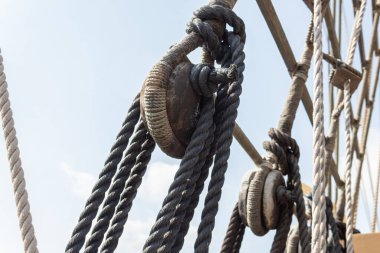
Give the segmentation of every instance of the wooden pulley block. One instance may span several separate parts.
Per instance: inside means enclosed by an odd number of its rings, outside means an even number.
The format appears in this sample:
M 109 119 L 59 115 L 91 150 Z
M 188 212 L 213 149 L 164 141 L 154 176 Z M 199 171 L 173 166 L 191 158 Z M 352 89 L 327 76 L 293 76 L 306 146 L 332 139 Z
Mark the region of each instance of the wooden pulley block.
M 263 192 L 263 206 L 262 204 L 264 222 L 265 226 L 269 229 L 274 229 L 278 226 L 279 213 L 280 213 L 277 196 L 277 190 L 279 186 L 285 187 L 285 182 L 281 172 L 277 170 L 271 170 L 267 176 L 265 182 Z
M 240 188 L 238 204 L 238 208 L 240 216 L 244 224 L 248 226 L 247 217 L 247 200 L 248 190 L 251 180 L 254 178 L 256 171 L 251 170 L 253 171 L 248 171 L 243 177 Z
M 262 165 L 260 169 L 256 171 L 256 172 L 253 178 L 250 182 L 248 189 L 247 198 L 247 221 L 248 225 L 253 233 L 258 236 L 263 236 L 268 232 L 268 228 L 266 227 L 263 219 L 262 210 L 262 203 L 263 193 L 265 182 L 267 176 L 271 170 L 271 166 Z
M 362 74 L 357 70 L 351 66 L 339 60 L 335 59 L 334 60 L 334 69 L 333 69 L 331 74 L 330 79 L 331 84 L 342 90 L 344 89 L 344 84 L 348 81 L 350 81 L 350 90 L 352 94 L 357 88 L 359 84 L 362 79 Z
M 192 88 L 190 80 L 190 73 L 193 65 L 186 57 L 185 60 L 179 64 L 174 68 L 162 60 L 153 67 L 145 81 L 141 93 L 140 92 L 142 117 L 150 133 L 163 152 L 172 157 L 177 158 L 183 157 L 186 148 L 189 142 L 196 125 L 199 113 L 200 97 Z

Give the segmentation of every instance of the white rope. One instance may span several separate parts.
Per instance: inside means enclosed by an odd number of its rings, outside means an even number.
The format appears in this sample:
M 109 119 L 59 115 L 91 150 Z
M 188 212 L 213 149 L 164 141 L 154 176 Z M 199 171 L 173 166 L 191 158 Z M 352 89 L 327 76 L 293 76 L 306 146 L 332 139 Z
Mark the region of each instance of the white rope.
M 24 245 L 24 253 L 38 253 L 37 242 L 34 232 L 28 199 L 28 195 L 25 186 L 25 180 L 20 157 L 20 152 L 18 146 L 18 141 L 16 137 L 16 131 L 14 127 L 13 113 L 10 107 L 9 95 L 5 76 L 4 72 L 3 59 L 1 55 L 1 49 L 0 52 L 0 109 L 2 120 L 3 129 L 10 167 L 13 186 L 19 220 L 19 224 Z
M 326 208 L 324 189 L 325 189 L 325 171 L 324 164 L 325 156 L 324 152 L 325 148 L 324 129 L 323 85 L 322 51 L 322 0 L 314 0 L 314 17 L 313 21 L 314 25 L 314 81 L 313 120 L 313 187 L 312 191 L 313 195 L 312 212 L 312 242 L 311 247 L 312 253 L 322 253 L 326 252 L 326 216 L 325 212 Z
M 345 145 L 346 143 L 345 152 L 346 150 L 345 159 L 345 198 L 346 204 L 345 202 L 346 225 L 346 253 L 353 253 L 352 235 L 353 233 L 353 216 L 351 186 L 351 177 L 352 159 L 351 132 L 351 109 L 350 105 L 351 101 L 350 80 L 344 84 L 344 101 L 345 123 Z

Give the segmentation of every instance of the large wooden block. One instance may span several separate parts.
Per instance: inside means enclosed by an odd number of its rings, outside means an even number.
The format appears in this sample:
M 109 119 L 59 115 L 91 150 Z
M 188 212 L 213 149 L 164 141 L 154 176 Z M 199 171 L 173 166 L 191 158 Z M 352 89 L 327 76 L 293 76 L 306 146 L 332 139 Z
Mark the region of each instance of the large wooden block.
M 372 233 L 368 234 L 354 234 L 353 237 L 354 252 L 357 253 L 379 253 L 380 251 L 380 233 Z

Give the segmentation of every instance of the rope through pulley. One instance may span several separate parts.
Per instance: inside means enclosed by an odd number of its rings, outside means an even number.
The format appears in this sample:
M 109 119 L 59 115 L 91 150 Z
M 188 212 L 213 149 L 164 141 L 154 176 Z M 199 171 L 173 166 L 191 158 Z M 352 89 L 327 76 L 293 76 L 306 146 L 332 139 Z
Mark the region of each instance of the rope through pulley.
M 185 40 L 171 48 L 168 52 L 152 69 L 145 81 L 142 90 L 133 103 L 126 119 L 102 171 L 69 242 L 66 249 L 67 253 L 77 253 L 85 244 L 85 252 L 113 252 L 117 245 L 134 199 L 150 158 L 155 142 L 168 155 L 182 159 L 181 163 L 144 248 L 144 252 L 180 252 L 206 179 L 209 173 L 210 166 L 214 163 L 202 218 L 195 247 L 195 252 L 204 252 L 208 250 L 217 211 L 232 140 L 232 133 L 235 122 L 243 78 L 245 56 L 243 51 L 245 38 L 244 23 L 225 5 L 211 4 L 196 11 L 187 31 L 189 35 Z M 213 60 L 194 65 L 185 56 L 198 46 L 203 46 L 205 59 Z M 225 28 L 226 23 L 234 29 L 229 33 Z M 220 63 L 222 68 L 214 68 L 213 61 Z M 96 217 L 96 221 L 90 233 L 93 221 Z M 215 102 L 213 97 L 216 91 Z

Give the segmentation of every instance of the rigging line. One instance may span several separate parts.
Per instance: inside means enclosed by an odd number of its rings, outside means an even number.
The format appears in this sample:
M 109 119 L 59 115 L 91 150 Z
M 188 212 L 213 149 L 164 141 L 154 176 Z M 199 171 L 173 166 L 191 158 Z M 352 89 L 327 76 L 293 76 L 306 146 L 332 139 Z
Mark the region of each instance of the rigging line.
M 369 160 L 368 149 L 366 149 L 365 152 L 365 158 L 367 166 L 368 176 L 369 176 L 370 188 L 372 196 L 373 199 L 375 197 L 374 190 L 372 174 L 370 162 Z
M 369 210 L 369 205 L 366 197 L 367 195 L 366 184 L 362 183 L 364 182 L 362 180 L 360 183 L 363 190 L 359 192 L 363 200 L 362 201 L 364 206 L 366 218 L 367 218 L 368 226 L 371 227 L 371 216 Z M 357 166 L 355 166 L 356 171 L 358 170 Z
M 2 120 L 3 132 L 4 134 L 11 174 L 19 222 L 25 253 L 38 253 L 37 240 L 34 232 L 34 228 L 32 223 L 32 219 L 24 175 L 24 169 L 23 171 L 20 155 L 20 151 L 18 145 L 18 141 L 14 124 L 13 114 L 9 98 L 8 87 L 4 71 L 3 58 L 1 54 L 1 48 L 0 51 L 0 109 Z
M 376 223 L 377 223 L 379 232 L 380 230 L 380 225 L 378 221 L 378 213 L 377 215 L 378 207 L 379 192 L 380 176 L 380 142 L 379 140 L 378 157 L 378 167 L 377 174 L 376 187 L 374 199 L 373 216 L 373 221 L 371 225 L 371 231 L 374 232 L 375 232 Z M 380 109 L 379 111 L 379 120 L 380 118 Z
M 313 85 L 314 89 L 313 110 L 313 154 L 313 186 L 312 190 L 313 194 L 312 209 L 313 216 L 312 219 L 312 240 L 311 247 L 312 253 L 322 252 L 326 252 L 326 216 L 325 212 L 326 206 L 324 190 L 325 190 L 325 172 L 324 161 L 325 155 L 324 122 L 323 113 L 324 109 L 323 100 L 323 79 L 322 46 L 322 25 L 323 21 L 322 6 L 322 0 L 314 0 L 314 17 L 313 21 L 314 27 L 313 39 L 314 49 L 314 62 Z

